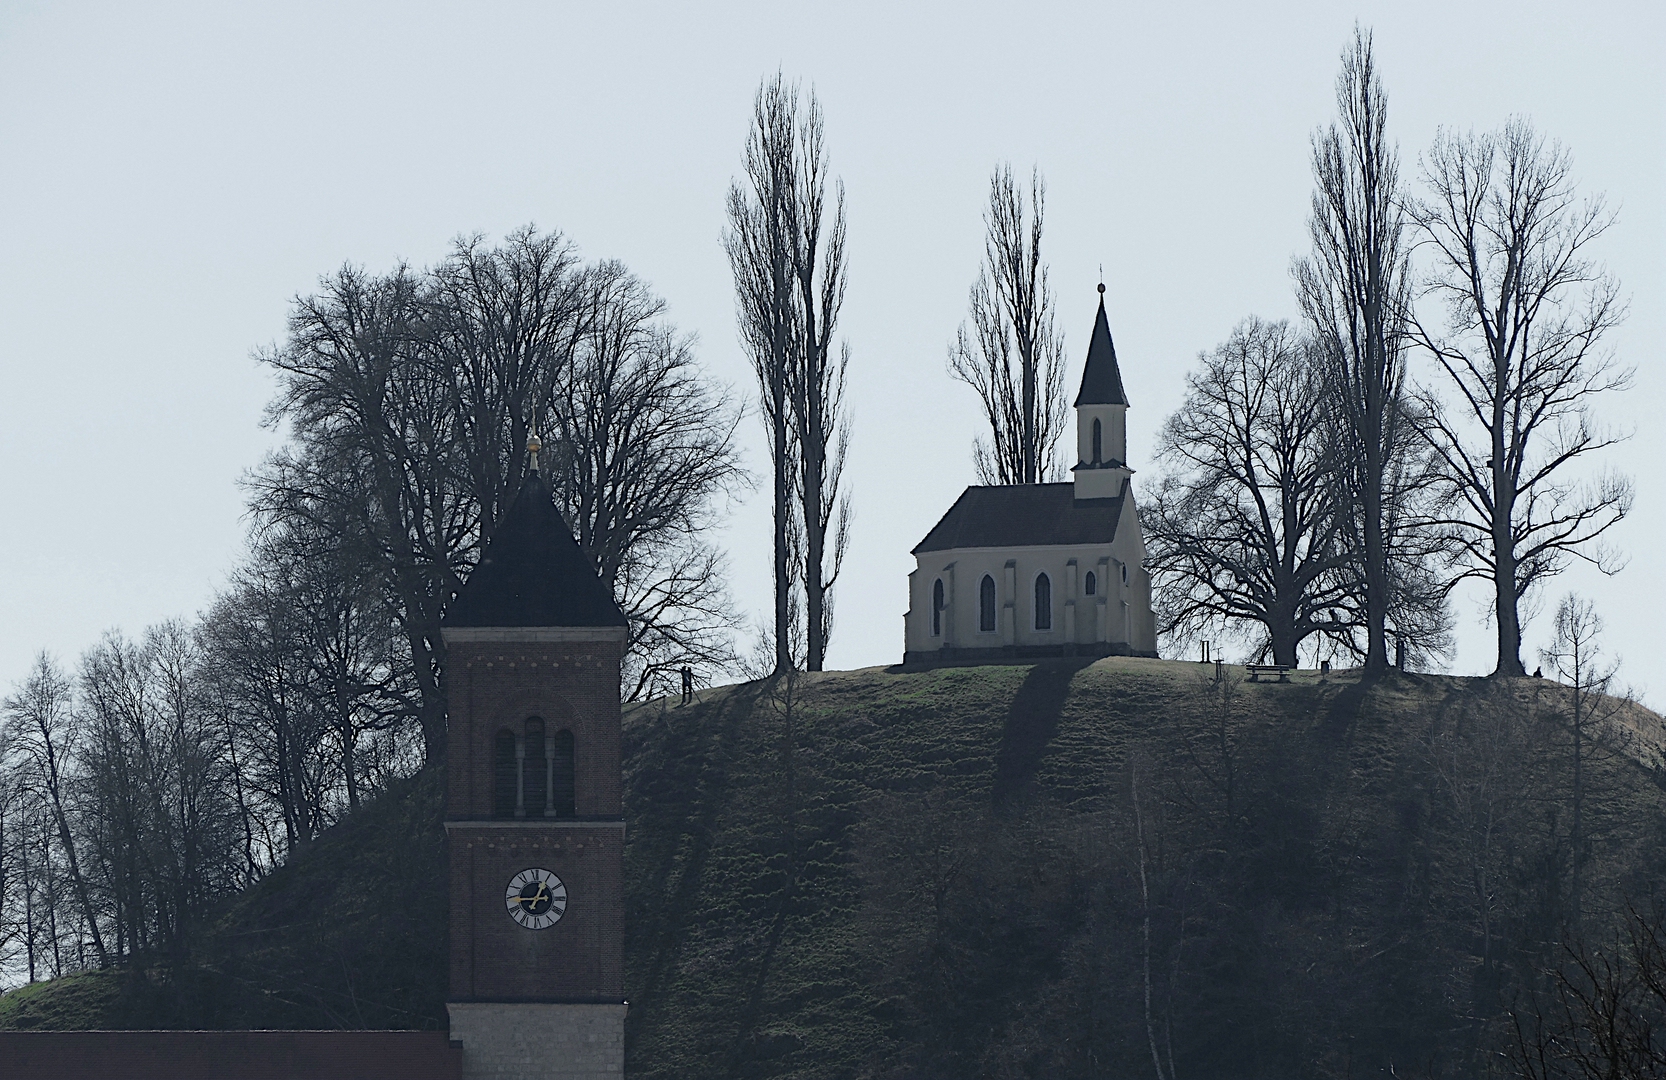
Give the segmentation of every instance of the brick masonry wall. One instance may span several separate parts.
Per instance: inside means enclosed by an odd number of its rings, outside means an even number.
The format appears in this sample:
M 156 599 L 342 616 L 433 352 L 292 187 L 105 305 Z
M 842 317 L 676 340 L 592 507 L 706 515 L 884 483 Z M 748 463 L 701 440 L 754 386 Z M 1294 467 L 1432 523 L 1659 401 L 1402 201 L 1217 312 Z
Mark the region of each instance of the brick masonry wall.
M 527 718 L 540 717 L 551 734 L 564 728 L 574 733 L 576 808 L 579 817 L 617 817 L 621 812 L 622 785 L 619 685 L 620 643 L 603 641 L 546 643 L 448 643 L 448 820 L 484 819 L 492 816 L 497 732 L 506 727 L 522 735 Z
M 618 1003 L 624 1000 L 623 845 L 619 672 L 622 644 L 617 641 L 514 641 L 448 641 L 448 836 L 450 871 L 450 1000 L 460 1002 L 565 1002 Z M 573 731 L 576 822 L 537 817 L 492 821 L 497 734 L 506 727 L 520 735 L 528 718 L 542 718 L 550 732 Z M 569 903 L 560 922 L 535 931 L 511 919 L 504 899 L 507 883 L 516 873 L 533 867 L 549 870 L 567 886 Z
M 451 1037 L 462 1043 L 463 1078 L 471 1080 L 623 1080 L 625 1005 L 487 1004 L 454 1003 L 449 1006 Z
M 384 1031 L 68 1031 L 62 1032 L 0 1032 L 0 1080 L 15 1080 L 83 1076 L 111 1080 L 428 1080 L 461 1080 L 463 1053 L 440 1032 Z
M 620 1002 L 624 999 L 623 828 L 552 824 L 506 825 L 451 823 L 448 827 L 450 874 L 450 999 L 503 1001 L 572 1000 Z M 550 870 L 567 886 L 569 903 L 563 917 L 552 926 L 536 930 L 524 928 L 510 917 L 504 897 L 509 880 L 519 871 L 534 867 Z

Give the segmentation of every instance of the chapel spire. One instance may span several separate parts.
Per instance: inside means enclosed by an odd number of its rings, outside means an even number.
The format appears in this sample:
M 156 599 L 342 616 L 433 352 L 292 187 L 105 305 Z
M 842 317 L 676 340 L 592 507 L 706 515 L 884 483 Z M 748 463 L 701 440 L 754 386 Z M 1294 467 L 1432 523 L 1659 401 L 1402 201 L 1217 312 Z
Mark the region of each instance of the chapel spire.
M 1126 413 L 1128 405 L 1108 324 L 1104 300 L 1105 284 L 1098 285 L 1099 302 L 1080 389 L 1074 404 L 1077 425 L 1078 463 L 1072 468 L 1076 499 L 1115 498 L 1121 495 L 1131 474 L 1126 462 Z
M 1075 406 L 1094 405 L 1129 405 L 1124 390 L 1114 346 L 1108 324 L 1104 302 L 1105 285 L 1101 282 L 1098 287 L 1100 297 L 1083 376 Z

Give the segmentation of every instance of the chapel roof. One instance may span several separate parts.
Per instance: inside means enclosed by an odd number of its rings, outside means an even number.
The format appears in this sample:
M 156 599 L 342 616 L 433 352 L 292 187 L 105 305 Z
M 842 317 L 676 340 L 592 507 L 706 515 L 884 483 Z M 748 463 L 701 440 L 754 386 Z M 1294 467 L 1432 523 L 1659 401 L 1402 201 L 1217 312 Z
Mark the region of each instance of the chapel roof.
M 1099 304 L 1092 333 L 1083 377 L 1074 406 L 1101 404 L 1128 404 L 1124 390 L 1114 346 L 1108 324 L 1103 297 L 1104 287 L 1101 283 Z
M 1122 498 L 1077 500 L 1073 482 L 1058 483 L 969 487 L 911 554 L 966 548 L 995 548 L 1105 544 L 1113 542 L 1122 510 Z
M 554 505 L 550 487 L 536 470 L 530 472 L 478 563 L 445 612 L 443 623 L 449 627 L 576 627 L 623 626 L 627 622 L 608 588 L 577 544 L 564 517 Z

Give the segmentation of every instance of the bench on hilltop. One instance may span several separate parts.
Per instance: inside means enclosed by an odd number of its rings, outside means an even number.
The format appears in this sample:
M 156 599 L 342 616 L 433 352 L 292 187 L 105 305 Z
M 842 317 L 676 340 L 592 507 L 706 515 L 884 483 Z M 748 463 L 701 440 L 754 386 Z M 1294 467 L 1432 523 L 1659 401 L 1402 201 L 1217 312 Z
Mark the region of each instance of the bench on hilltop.
M 1295 669 L 1290 666 L 1272 664 L 1271 665 L 1250 664 L 1245 667 L 1249 675 L 1249 681 L 1254 682 L 1260 681 L 1259 675 L 1278 675 L 1277 682 L 1289 682 L 1289 673 Z

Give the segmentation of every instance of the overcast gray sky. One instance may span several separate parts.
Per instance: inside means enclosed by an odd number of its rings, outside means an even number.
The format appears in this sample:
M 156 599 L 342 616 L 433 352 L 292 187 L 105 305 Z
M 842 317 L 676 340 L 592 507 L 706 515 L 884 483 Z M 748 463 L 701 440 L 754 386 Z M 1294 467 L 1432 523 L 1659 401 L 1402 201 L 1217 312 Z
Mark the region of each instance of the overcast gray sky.
M 245 526 L 238 480 L 279 438 L 259 424 L 272 384 L 249 353 L 280 338 L 289 301 L 345 261 L 377 269 L 436 261 L 459 233 L 501 234 L 526 222 L 564 231 L 589 258 L 618 257 L 655 286 L 716 376 L 751 395 L 750 373 L 737 347 L 729 275 L 719 238 L 758 79 L 777 68 L 815 88 L 825 107 L 833 166 L 847 186 L 851 285 L 842 328 L 851 345 L 853 549 L 839 586 L 830 667 L 898 661 L 911 548 L 972 479 L 970 444 L 979 427 L 971 392 L 945 375 L 945 347 L 963 317 L 981 249 L 981 208 L 993 164 L 1040 165 L 1050 184 L 1045 252 L 1070 350 L 1072 390 L 1082 367 L 1102 263 L 1111 322 L 1130 398 L 1130 457 L 1147 481 L 1153 431 L 1179 403 L 1184 373 L 1243 316 L 1294 317 L 1288 265 L 1305 247 L 1310 131 L 1331 117 L 1337 60 L 1356 19 L 1373 28 L 1407 176 L 1439 127 L 1492 128 L 1519 112 L 1572 149 L 1583 190 L 1607 194 L 1621 218 L 1598 252 L 1631 298 L 1631 316 L 1610 344 L 1638 373 L 1635 389 L 1602 405 L 1604 418 L 1637 434 L 1609 460 L 1637 478 L 1636 512 L 1612 536 L 1632 561 L 1614 580 L 1575 571 L 1557 582 L 1526 635 L 1530 667 L 1559 593 L 1576 587 L 1598 598 L 1626 679 L 1662 705 L 1666 571 L 1655 551 L 1666 519 L 1662 296 L 1666 289 L 1665 18 L 1660 3 L 1056 4 L 77 4 L 0 1 L 0 689 L 16 681 L 41 648 L 72 661 L 101 634 L 200 611 L 238 560 Z M 749 613 L 768 608 L 768 505 L 760 496 L 735 505 L 726 537 L 736 598 Z M 1486 672 L 1494 658 L 1481 595 L 1460 596 L 1457 673 Z M 744 427 L 750 465 L 765 469 L 756 421 Z

